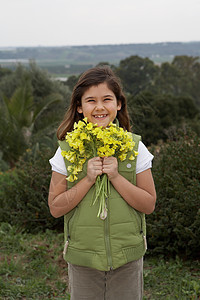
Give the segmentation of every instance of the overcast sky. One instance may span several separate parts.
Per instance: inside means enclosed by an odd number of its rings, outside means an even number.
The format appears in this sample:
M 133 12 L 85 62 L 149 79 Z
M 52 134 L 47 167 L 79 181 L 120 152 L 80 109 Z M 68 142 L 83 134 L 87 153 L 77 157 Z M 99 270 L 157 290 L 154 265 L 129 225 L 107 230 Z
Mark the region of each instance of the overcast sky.
M 148 43 L 178 41 L 200 41 L 200 0 L 97 0 L 0 0 L 0 47 L 17 46 L 54 46 L 77 45 L 116 44 L 139 43 Z

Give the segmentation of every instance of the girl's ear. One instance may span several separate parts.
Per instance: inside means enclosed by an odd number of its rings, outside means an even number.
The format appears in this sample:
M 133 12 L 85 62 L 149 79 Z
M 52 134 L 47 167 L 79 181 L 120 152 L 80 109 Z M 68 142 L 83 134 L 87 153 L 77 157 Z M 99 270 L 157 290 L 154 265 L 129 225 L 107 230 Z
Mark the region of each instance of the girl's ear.
M 82 106 L 78 106 L 77 109 L 78 114 L 79 113 L 83 113 Z
M 120 99 L 119 101 L 118 99 L 117 105 L 117 109 L 118 111 L 121 110 L 121 105 L 122 107 L 121 103 Z

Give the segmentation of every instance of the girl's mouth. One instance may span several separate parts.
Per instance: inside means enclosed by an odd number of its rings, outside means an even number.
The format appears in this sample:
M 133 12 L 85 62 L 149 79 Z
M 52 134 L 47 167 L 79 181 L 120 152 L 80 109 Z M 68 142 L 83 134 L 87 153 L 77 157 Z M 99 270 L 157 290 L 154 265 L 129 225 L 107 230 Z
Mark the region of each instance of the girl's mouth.
M 103 114 L 99 115 L 93 115 L 94 118 L 98 119 L 102 119 L 108 116 L 106 115 L 108 114 Z

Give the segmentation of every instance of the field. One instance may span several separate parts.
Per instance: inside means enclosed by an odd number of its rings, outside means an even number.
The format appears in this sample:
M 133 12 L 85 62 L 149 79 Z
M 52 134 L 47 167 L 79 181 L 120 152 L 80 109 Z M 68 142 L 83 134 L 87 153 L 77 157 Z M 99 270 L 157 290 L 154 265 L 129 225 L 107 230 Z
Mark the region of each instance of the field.
M 22 47 L 0 48 L 0 66 L 15 69 L 17 64 L 20 63 L 28 67 L 29 61 L 35 61 L 39 67 L 46 70 L 55 77 L 68 77 L 73 74 L 77 75 L 101 62 L 107 62 L 111 64 L 118 65 L 120 61 L 128 57 L 137 55 L 144 58 L 147 57 L 152 60 L 156 64 L 160 64 L 164 62 L 171 62 L 175 56 L 186 55 L 195 57 L 200 55 L 200 42 L 191 42 L 187 43 L 175 42 L 170 43 L 136 44 L 99 45 L 79 46 L 47 47 Z
M 0 228 L 0 299 L 66 299 L 70 299 L 67 289 L 68 282 L 67 273 L 67 266 L 62 257 L 63 234 L 47 230 L 45 233 L 39 233 L 34 235 L 19 231 L 16 228 L 4 223 Z M 144 282 L 145 286 L 144 299 L 179 299 L 183 300 L 192 299 L 199 299 L 200 291 L 200 263 L 197 261 L 183 261 L 178 258 L 174 259 L 165 260 L 161 257 L 150 257 L 146 255 L 144 263 Z

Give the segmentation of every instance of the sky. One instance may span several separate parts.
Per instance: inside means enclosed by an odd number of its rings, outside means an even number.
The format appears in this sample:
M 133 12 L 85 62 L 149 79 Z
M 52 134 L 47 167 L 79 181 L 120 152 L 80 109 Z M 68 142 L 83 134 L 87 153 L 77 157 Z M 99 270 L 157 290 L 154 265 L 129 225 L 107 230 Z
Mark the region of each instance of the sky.
M 63 46 L 86 45 L 118 44 L 141 43 L 174 42 L 179 42 L 200 41 L 200 0 L 97 0 L 0 0 L 0 47 L 41 46 Z

